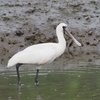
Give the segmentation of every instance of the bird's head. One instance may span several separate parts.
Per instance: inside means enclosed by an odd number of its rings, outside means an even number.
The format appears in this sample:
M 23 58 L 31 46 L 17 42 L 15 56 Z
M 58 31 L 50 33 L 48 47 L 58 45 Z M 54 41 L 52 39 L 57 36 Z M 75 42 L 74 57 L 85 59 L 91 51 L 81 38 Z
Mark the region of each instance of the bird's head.
M 81 42 L 80 44 L 73 36 L 70 32 L 68 28 L 68 25 L 64 23 L 60 23 L 57 27 L 57 30 L 62 32 L 71 38 L 72 38 L 73 41 L 79 46 L 81 46 Z

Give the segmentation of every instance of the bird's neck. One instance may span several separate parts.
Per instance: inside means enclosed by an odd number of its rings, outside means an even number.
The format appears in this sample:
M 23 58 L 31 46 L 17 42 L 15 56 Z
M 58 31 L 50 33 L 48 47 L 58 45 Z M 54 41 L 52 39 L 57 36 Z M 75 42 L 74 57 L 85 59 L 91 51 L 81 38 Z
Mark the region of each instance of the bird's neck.
M 61 55 L 62 53 L 63 55 L 63 51 L 64 52 L 66 47 L 66 43 L 63 33 L 58 31 L 60 33 L 57 33 L 58 40 L 57 47 L 57 52 L 56 52 L 58 56 L 57 57 Z
M 66 43 L 63 32 L 57 31 L 58 43 L 59 44 L 63 46 L 66 46 Z

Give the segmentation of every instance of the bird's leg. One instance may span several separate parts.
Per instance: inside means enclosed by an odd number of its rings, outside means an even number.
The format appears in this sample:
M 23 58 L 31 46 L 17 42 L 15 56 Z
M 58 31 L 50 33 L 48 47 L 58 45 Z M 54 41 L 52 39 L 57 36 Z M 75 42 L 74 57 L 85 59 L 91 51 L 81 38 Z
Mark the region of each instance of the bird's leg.
M 37 87 L 38 85 L 38 76 L 39 70 L 38 68 L 36 74 L 35 79 L 35 83 Z
M 22 64 L 17 64 L 16 67 L 17 74 L 18 80 L 18 85 L 21 85 L 20 80 L 19 68 L 19 66 Z

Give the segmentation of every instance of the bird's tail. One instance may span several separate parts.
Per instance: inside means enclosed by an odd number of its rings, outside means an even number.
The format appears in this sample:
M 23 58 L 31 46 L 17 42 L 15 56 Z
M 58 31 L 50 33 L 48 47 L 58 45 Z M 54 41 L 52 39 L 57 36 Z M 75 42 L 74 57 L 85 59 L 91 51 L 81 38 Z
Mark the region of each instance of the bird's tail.
M 17 65 L 9 60 L 7 66 L 9 68 L 15 66 L 13 65 Z
M 17 53 L 9 59 L 7 66 L 8 68 L 12 67 L 18 63 L 19 63 L 20 53 L 19 51 L 18 53 Z
M 12 67 L 8 61 L 7 67 L 9 68 Z

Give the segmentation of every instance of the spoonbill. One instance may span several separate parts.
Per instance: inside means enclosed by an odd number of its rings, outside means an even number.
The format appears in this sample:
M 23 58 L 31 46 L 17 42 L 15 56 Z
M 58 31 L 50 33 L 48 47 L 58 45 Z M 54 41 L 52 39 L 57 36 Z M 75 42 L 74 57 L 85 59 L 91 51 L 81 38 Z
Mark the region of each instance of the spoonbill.
M 18 80 L 18 85 L 22 84 L 21 83 L 20 81 L 19 66 L 25 64 L 35 64 L 40 65 L 48 63 L 50 63 L 55 60 L 55 59 L 63 54 L 65 50 L 66 46 L 66 42 L 64 36 L 64 34 L 68 35 L 78 46 L 81 46 L 81 43 L 78 42 L 69 31 L 68 29 L 68 25 L 64 23 L 60 23 L 56 28 L 56 34 L 58 39 L 58 43 L 43 43 L 30 46 L 23 50 L 17 53 L 13 56 L 12 57 L 8 62 L 8 63 L 7 67 L 9 68 L 14 66 L 15 64 L 16 66 L 16 68 Z M 38 83 L 38 77 L 39 69 L 37 66 L 37 73 L 36 71 L 35 82 L 37 86 Z

